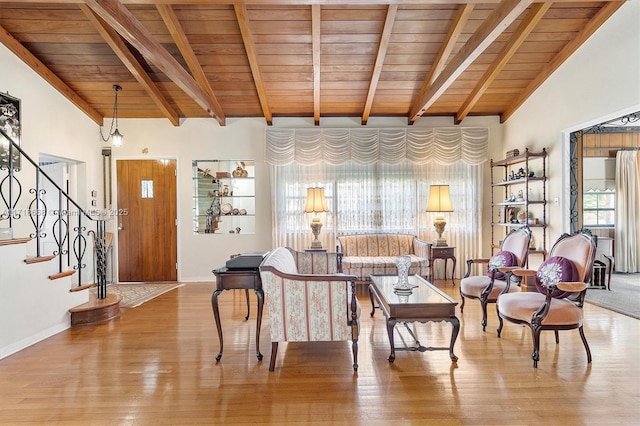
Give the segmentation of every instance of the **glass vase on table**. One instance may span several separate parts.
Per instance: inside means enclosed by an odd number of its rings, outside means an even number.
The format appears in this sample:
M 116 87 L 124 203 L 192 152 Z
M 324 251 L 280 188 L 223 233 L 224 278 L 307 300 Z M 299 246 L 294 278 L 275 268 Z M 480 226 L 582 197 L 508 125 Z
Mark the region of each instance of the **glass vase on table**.
M 408 274 L 411 263 L 411 257 L 406 255 L 401 256 L 395 256 L 395 262 L 398 273 L 398 281 L 394 286 L 394 290 L 399 291 L 411 291 L 413 287 L 409 282 L 408 278 Z

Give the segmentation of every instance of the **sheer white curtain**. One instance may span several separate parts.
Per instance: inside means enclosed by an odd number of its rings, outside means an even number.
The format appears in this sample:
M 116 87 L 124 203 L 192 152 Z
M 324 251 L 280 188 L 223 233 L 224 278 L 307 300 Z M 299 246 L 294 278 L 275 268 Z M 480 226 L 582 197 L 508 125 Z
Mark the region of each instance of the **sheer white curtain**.
M 640 226 L 639 222 L 640 212 L 640 150 L 619 150 L 616 157 L 616 213 L 615 236 L 615 268 L 617 272 L 635 273 L 640 271 Z
M 455 246 L 458 260 L 455 276 L 460 277 L 463 270 L 463 259 L 480 256 L 482 244 L 481 215 L 481 203 L 483 191 L 482 170 L 486 155 L 488 136 L 487 129 L 474 129 L 468 133 L 456 128 L 421 130 L 417 135 L 404 129 L 364 129 L 370 132 L 358 132 L 354 140 L 353 130 L 337 129 L 274 129 L 267 132 L 267 160 L 271 165 L 273 205 L 275 209 L 273 228 L 273 241 L 276 246 L 288 246 L 300 250 L 309 247 L 313 236 L 309 225 L 314 215 L 303 213 L 307 186 L 324 186 L 330 212 L 319 214 L 323 227 L 319 237 L 324 248 L 334 251 L 338 234 L 377 232 L 411 233 L 430 241 L 437 236 L 433 227 L 434 213 L 425 213 L 430 184 L 449 184 L 454 212 L 445 213 L 447 225 L 444 235 L 450 246 Z M 396 151 L 388 147 L 395 145 Z

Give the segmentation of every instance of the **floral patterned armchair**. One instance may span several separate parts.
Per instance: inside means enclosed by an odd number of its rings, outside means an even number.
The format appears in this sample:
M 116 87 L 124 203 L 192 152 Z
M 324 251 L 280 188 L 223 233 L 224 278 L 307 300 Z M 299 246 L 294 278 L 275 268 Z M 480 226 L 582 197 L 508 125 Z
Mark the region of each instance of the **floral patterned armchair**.
M 496 305 L 499 319 L 498 337 L 500 337 L 503 326 L 503 320 L 527 326 L 531 329 L 533 340 L 532 365 L 536 367 L 539 360 L 540 336 L 542 330 L 554 330 L 555 340 L 559 344 L 558 330 L 578 329 L 587 354 L 587 361 L 591 362 L 591 353 L 583 329 L 583 306 L 587 288 L 587 283 L 591 278 L 596 249 L 596 239 L 587 229 L 573 234 L 563 234 L 556 242 L 550 252 L 550 257 L 543 262 L 537 270 L 518 269 L 507 271 L 507 275 L 513 274 L 522 277 L 535 277 L 537 292 L 527 292 L 507 293 L 508 288 L 498 297 Z
M 315 341 L 352 341 L 353 369 L 357 371 L 357 359 L 359 328 L 360 306 L 355 293 L 356 276 L 339 273 L 339 253 L 309 253 L 297 252 L 287 247 L 279 247 L 270 252 L 260 266 L 260 273 L 270 324 L 272 348 L 269 370 L 274 371 L 278 345 L 282 341 L 294 342 Z

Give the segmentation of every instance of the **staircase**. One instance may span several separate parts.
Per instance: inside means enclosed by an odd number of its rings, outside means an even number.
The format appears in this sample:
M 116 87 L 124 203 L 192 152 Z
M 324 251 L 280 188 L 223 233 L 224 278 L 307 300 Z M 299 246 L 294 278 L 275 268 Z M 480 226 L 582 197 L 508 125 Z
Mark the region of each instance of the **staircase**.
M 0 224 L 0 321 L 2 328 L 0 335 L 0 359 L 72 326 L 95 324 L 120 317 L 120 297 L 106 293 L 106 217 L 92 218 L 62 189 L 0 128 Z M 42 184 L 47 179 L 56 189 L 52 191 L 59 201 L 55 207 L 44 204 Z M 48 234 L 54 238 L 56 244 L 51 253 L 44 253 L 43 240 Z M 53 224 L 45 225 L 45 218 L 49 215 L 55 217 Z M 94 243 L 88 248 L 88 242 Z

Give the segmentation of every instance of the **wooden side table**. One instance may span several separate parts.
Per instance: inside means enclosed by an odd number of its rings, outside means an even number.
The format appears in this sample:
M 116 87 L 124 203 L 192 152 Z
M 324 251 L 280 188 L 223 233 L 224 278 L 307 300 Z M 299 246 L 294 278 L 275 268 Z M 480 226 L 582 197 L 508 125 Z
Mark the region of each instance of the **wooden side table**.
M 449 259 L 453 260 L 452 277 L 452 282 L 455 287 L 454 275 L 456 264 L 455 247 L 449 246 L 434 246 L 433 244 L 429 244 L 429 271 L 430 273 L 429 278 L 432 282 L 434 278 L 433 267 L 433 261 L 436 259 L 443 259 L 445 262 L 444 275 L 444 279 L 447 280 L 447 264 Z
M 261 323 L 263 310 L 264 296 L 259 270 L 258 269 L 234 270 L 223 267 L 213 271 L 216 278 L 216 289 L 212 295 L 211 301 L 214 317 L 216 323 L 220 345 L 220 352 L 216 357 L 216 361 L 221 361 L 223 350 L 223 337 L 217 297 L 225 290 L 244 289 L 248 299 L 248 290 L 253 289 L 257 297 L 258 308 L 256 330 L 256 353 L 258 360 L 262 360 L 263 356 L 260 352 L 259 347 Z M 248 310 L 246 320 L 249 316 L 249 305 L 247 300 L 247 306 Z

